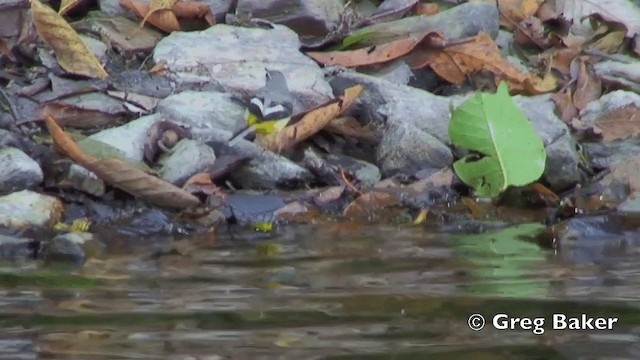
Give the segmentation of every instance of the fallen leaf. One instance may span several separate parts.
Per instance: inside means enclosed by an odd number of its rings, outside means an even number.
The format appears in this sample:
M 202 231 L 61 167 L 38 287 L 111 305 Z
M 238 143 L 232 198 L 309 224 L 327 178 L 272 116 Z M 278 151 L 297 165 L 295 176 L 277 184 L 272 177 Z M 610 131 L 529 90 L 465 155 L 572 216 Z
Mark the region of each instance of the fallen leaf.
M 481 203 L 476 199 L 468 197 L 462 197 L 461 200 L 462 202 L 469 210 L 472 218 L 477 219 L 486 219 L 489 215 L 489 214 L 493 207 L 492 203 L 484 202 Z
M 75 8 L 80 4 L 83 3 L 83 0 L 62 0 L 60 3 L 60 7 L 58 13 L 60 16 L 64 15 Z
M 85 153 L 75 142 L 56 122 L 50 115 L 45 120 L 46 125 L 53 139 L 57 150 L 92 172 L 107 183 L 143 200 L 148 203 L 162 207 L 185 209 L 202 205 L 198 198 L 175 186 L 134 167 L 119 159 L 99 159 Z
M 147 17 L 147 21 L 159 29 L 168 33 L 181 30 L 180 24 L 175 14 L 170 10 L 159 10 L 152 13 Z M 145 15 L 149 13 L 150 4 L 135 0 L 120 0 L 120 5 L 124 8 L 130 10 L 140 17 L 145 19 Z M 139 26 L 130 37 L 134 37 L 141 29 Z
M 310 111 L 304 115 L 300 121 L 286 127 L 281 131 L 277 133 L 264 136 L 258 136 L 258 140 L 265 149 L 275 152 L 280 152 L 292 148 L 299 143 L 312 136 L 324 128 L 329 122 L 337 117 L 351 105 L 361 93 L 364 88 L 360 85 L 356 85 L 345 90 L 344 94 L 338 99 L 331 100 L 326 104 Z
M 382 190 L 373 190 L 363 194 L 350 203 L 344 210 L 344 216 L 350 218 L 368 219 L 372 214 L 376 212 L 392 206 L 398 205 L 399 203 L 398 199 L 393 195 Z
M 535 14 L 544 0 L 501 0 L 497 2 L 501 18 L 501 25 L 510 31 L 515 27 L 514 24 L 516 24 L 528 17 Z
M 56 118 L 61 125 L 85 129 L 89 129 L 102 127 L 116 123 L 119 117 L 97 110 L 84 109 L 84 108 L 62 103 L 47 103 L 39 106 L 38 111 L 38 115 L 43 119 L 49 116 Z
M 555 2 L 557 6 L 556 12 L 564 18 L 577 24 L 581 23 L 584 19 L 592 15 L 597 15 L 606 21 L 622 24 L 627 28 L 627 37 L 633 37 L 640 32 L 640 8 L 631 1 L 627 0 L 564 0 Z
M 433 3 L 418 3 L 416 7 L 416 15 L 428 16 L 437 14 L 439 11 L 439 7 L 437 4 Z
M 575 106 L 573 100 L 572 90 L 569 86 L 563 91 L 559 92 L 553 95 L 551 98 L 555 103 L 557 108 L 560 110 L 560 117 L 565 123 L 569 124 L 578 114 L 578 110 Z
M 618 52 L 622 46 L 625 39 L 626 33 L 625 31 L 612 31 L 607 34 L 594 42 L 591 46 L 595 49 L 609 54 L 613 54 Z
M 604 141 L 612 141 L 625 139 L 633 137 L 640 137 L 640 108 L 632 105 L 630 105 L 604 114 L 596 122 L 597 127 L 600 129 Z
M 488 33 L 481 33 L 476 36 L 465 41 L 460 41 L 455 44 L 445 46 L 441 49 L 424 49 L 424 51 L 415 51 L 409 58 L 408 63 L 413 68 L 420 68 L 428 65 L 442 78 L 453 84 L 461 84 L 466 80 L 468 75 L 484 70 L 489 71 L 508 82 L 510 86 L 516 84 L 522 87 L 524 81 L 531 76 L 522 72 L 503 58 L 498 47 Z
M 354 50 L 323 52 L 308 52 L 307 55 L 320 63 L 327 65 L 338 65 L 348 67 L 354 67 L 365 66 L 383 63 L 391 61 L 406 55 L 410 52 L 420 43 L 436 32 L 428 32 L 417 36 L 411 36 L 387 43 Z
M 336 118 L 329 122 L 324 129 L 326 131 L 372 142 L 377 142 L 376 132 L 368 125 L 363 127 L 358 121 L 358 120 L 352 117 L 339 117 L 341 118 Z
M 150 16 L 162 10 L 170 10 L 176 4 L 177 0 L 151 0 L 149 3 L 149 7 L 146 13 L 139 26 L 140 28 L 143 27 L 146 22 Z
M 87 76 L 93 78 L 106 79 L 108 75 L 94 55 L 90 52 L 82 40 L 69 24 L 58 14 L 51 7 L 42 4 L 39 0 L 31 0 L 31 6 L 33 21 L 38 33 L 43 40 L 53 48 L 58 62 L 63 69 L 74 74 Z
M 586 60 L 582 58 L 576 58 L 575 62 L 576 80 L 575 89 L 573 97 L 574 104 L 577 109 L 581 110 L 586 107 L 587 104 L 599 98 L 602 94 L 602 86 L 600 78 L 595 73 L 592 66 L 586 62 Z

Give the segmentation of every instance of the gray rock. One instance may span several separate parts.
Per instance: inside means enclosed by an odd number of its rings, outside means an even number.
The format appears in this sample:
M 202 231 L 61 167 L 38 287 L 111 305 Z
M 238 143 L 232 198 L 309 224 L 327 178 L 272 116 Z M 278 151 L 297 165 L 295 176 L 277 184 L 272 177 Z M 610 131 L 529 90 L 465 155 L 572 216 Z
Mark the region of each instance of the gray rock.
M 33 239 L 25 238 L 14 237 L 0 234 L 0 260 L 10 260 L 27 259 L 32 257 L 34 252 L 32 248 Z
M 366 89 L 356 103 L 356 108 L 367 121 L 386 125 L 387 129 L 384 135 L 378 151 L 378 161 L 384 177 L 407 166 L 408 173 L 421 166 L 434 166 L 447 163 L 447 156 L 444 148 L 449 144 L 448 129 L 450 118 L 450 107 L 457 107 L 466 101 L 472 94 L 461 96 L 441 97 L 419 89 L 395 84 L 370 76 L 353 72 L 342 72 L 338 77 L 354 81 L 363 85 Z M 547 94 L 533 97 L 514 96 L 514 100 L 532 122 L 534 128 L 544 141 L 547 152 L 547 166 L 543 176 L 551 185 L 554 190 L 563 189 L 576 183 L 581 180 L 581 173 L 578 167 L 580 157 L 576 149 L 576 143 L 566 125 L 554 114 L 555 105 Z M 430 142 L 422 150 L 418 151 L 414 146 L 424 142 Z M 405 140 L 400 140 L 403 136 L 409 136 L 413 145 L 406 144 Z M 419 129 L 426 134 L 420 135 Z
M 551 186 L 552 190 L 562 190 L 578 183 L 582 180 L 582 172 L 579 167 L 580 161 L 580 156 L 576 149 L 577 144 L 566 124 L 555 114 L 555 103 L 551 100 L 549 94 L 530 97 L 518 96 L 514 96 L 514 100 L 519 106 L 530 121 L 537 133 L 543 140 L 546 148 L 547 158 L 545 170 L 543 177 Z
M 44 227 L 51 226 L 60 219 L 64 210 L 64 205 L 62 201 L 57 198 L 27 190 L 24 190 L 0 197 L 0 227 L 6 227 L 14 229 L 23 229 L 31 227 Z
M 406 62 L 399 60 L 401 61 L 394 61 L 369 74 L 396 84 L 403 85 L 407 85 L 411 79 L 414 75 L 411 69 Z
M 480 32 L 488 32 L 494 39 L 497 35 L 499 28 L 499 16 L 496 4 L 485 2 L 468 2 L 430 16 L 412 16 L 393 21 L 376 24 L 356 30 L 349 36 L 360 36 L 367 33 L 360 45 L 365 46 L 379 44 L 405 37 L 409 34 L 414 35 L 436 30 L 442 32 L 445 39 L 454 39 L 476 35 Z
M 420 170 L 429 169 L 437 170 L 450 165 L 453 161 L 453 156 L 448 146 L 430 134 L 417 128 L 412 124 L 408 122 L 404 123 L 398 122 L 388 127 L 384 134 L 377 151 L 377 160 L 385 177 L 392 176 L 400 173 L 408 175 L 413 175 Z
M 91 139 L 97 140 L 110 145 L 122 151 L 127 158 L 136 161 L 141 161 L 144 155 L 143 150 L 148 129 L 156 122 L 161 120 L 161 116 L 157 114 L 145 116 L 121 126 L 104 130 L 90 136 Z
M 43 173 L 39 165 L 21 150 L 11 147 L 0 149 L 0 194 L 23 190 L 37 185 L 43 181 Z
M 345 4 L 345 0 L 238 0 L 236 12 L 240 14 L 251 14 L 252 17 L 269 20 L 273 22 L 286 25 L 301 35 L 324 36 L 335 27 L 338 23 Z
M 162 166 L 160 173 L 160 178 L 177 186 L 182 186 L 188 178 L 200 172 L 212 170 L 216 157 L 212 148 L 205 144 L 198 141 L 187 139 L 182 139 L 172 150 L 172 154 L 162 156 L 159 162 Z
M 136 17 L 134 13 L 126 9 L 120 5 L 120 0 L 98 0 L 99 9 L 103 12 L 108 15 L 115 15 L 125 17 L 130 19 L 139 21 L 140 19 Z
M 46 262 L 67 262 L 80 264 L 84 263 L 87 257 L 87 254 L 85 250 L 89 243 L 95 242 L 93 234 L 89 233 L 72 232 L 68 233 L 62 234 L 56 236 L 44 246 L 42 253 L 43 253 L 43 257 Z
M 591 164 L 596 167 L 601 169 L 605 169 L 616 166 L 619 163 L 631 157 L 640 156 L 640 139 L 627 139 L 623 141 L 611 142 L 583 143 L 585 153 Z
M 313 176 L 308 170 L 285 157 L 275 153 L 265 150 L 255 143 L 245 140 L 241 140 L 230 149 L 228 145 L 228 140 L 232 132 L 221 130 L 211 130 L 213 131 L 203 132 L 194 131 L 196 138 L 205 142 L 212 147 L 217 155 L 247 155 L 252 158 L 249 162 L 233 172 L 230 176 L 231 180 L 240 187 L 247 189 L 274 189 L 280 187 L 286 187 L 298 185 L 312 180 Z
M 302 163 L 315 174 L 324 182 L 329 185 L 340 185 L 338 168 L 354 176 L 359 184 L 366 188 L 374 186 L 381 178 L 380 170 L 374 165 L 367 162 L 343 155 L 331 155 L 323 156 L 311 148 L 304 150 L 304 156 Z
M 222 129 L 232 132 L 244 124 L 244 106 L 236 101 L 232 100 L 232 95 L 219 92 L 206 92 L 187 91 L 172 95 L 160 101 L 157 108 L 157 112 L 161 114 L 166 118 L 188 125 L 195 133 L 204 132 L 210 129 Z
M 594 69 L 597 76 L 601 78 L 606 83 L 611 83 L 620 85 L 633 91 L 640 92 L 640 69 L 637 63 L 637 59 L 632 57 L 626 57 L 625 62 L 612 60 L 599 62 L 594 65 Z
M 628 196 L 626 200 L 619 205 L 618 204 L 617 210 L 627 215 L 637 216 L 640 215 L 640 192 L 636 190 Z
M 106 44 L 99 40 L 92 37 L 86 36 L 79 36 L 83 42 L 91 53 L 96 56 L 97 59 L 102 63 L 107 60 L 106 53 L 108 48 Z
M 285 76 L 289 87 L 295 98 L 294 113 L 319 105 L 332 98 L 331 88 L 324 79 L 321 69 L 314 61 L 300 52 L 300 42 L 297 34 L 285 26 L 277 25 L 272 29 L 237 27 L 220 24 L 203 31 L 195 32 L 174 32 L 160 41 L 154 50 L 153 58 L 156 63 L 165 62 L 168 76 L 184 88 L 188 84 L 195 90 L 210 90 L 247 95 L 252 95 L 265 84 L 265 68 L 282 71 Z

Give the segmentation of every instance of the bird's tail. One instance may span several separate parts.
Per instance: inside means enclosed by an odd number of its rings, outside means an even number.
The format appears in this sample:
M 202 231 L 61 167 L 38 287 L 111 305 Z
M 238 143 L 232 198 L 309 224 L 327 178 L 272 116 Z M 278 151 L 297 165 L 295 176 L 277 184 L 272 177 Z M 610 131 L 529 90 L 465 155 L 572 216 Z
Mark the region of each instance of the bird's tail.
M 229 140 L 229 146 L 233 146 L 239 141 L 244 138 L 250 133 L 251 133 L 253 129 L 252 126 L 248 125 L 233 134 L 231 138 Z

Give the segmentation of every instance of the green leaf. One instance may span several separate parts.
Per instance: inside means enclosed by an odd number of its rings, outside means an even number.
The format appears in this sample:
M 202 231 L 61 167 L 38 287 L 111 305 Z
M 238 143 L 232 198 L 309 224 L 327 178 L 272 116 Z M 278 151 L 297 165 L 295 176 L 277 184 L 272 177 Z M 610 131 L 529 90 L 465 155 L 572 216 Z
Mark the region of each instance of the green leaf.
M 455 171 L 462 181 L 474 188 L 479 196 L 488 197 L 496 197 L 509 186 L 522 186 L 536 181 L 542 174 L 545 168 L 546 154 L 543 141 L 537 134 L 530 122 L 510 96 L 506 83 L 502 82 L 495 94 L 478 93 L 454 111 L 449 126 L 449 136 L 453 145 L 471 152 L 453 164 Z

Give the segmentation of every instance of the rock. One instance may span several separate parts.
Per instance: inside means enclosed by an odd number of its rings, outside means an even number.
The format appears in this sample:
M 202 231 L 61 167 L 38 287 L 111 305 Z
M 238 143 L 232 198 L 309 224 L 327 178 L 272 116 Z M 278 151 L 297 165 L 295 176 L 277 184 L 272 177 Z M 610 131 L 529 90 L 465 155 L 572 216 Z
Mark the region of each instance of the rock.
M 108 48 L 103 42 L 97 39 L 87 36 L 80 35 L 82 41 L 91 53 L 102 63 L 107 60 L 106 53 Z
M 136 17 L 134 13 L 126 9 L 120 5 L 120 0 L 98 0 L 98 3 L 100 11 L 107 15 L 117 15 L 117 16 L 129 18 L 129 19 L 139 21 L 140 19 Z
M 344 8 L 345 0 L 238 0 L 236 13 L 243 14 L 250 14 L 252 17 L 269 20 L 273 22 L 286 25 L 302 36 L 324 36 L 334 28 L 340 20 L 341 14 Z
M 548 94 L 530 97 L 514 96 L 514 100 L 531 122 L 538 135 L 543 139 L 547 156 L 546 166 L 542 177 L 547 181 L 553 190 L 564 190 L 580 182 L 583 176 L 579 166 L 580 162 L 580 156 L 576 149 L 577 144 L 566 124 L 555 114 L 555 104 Z
M 89 233 L 82 233 L 72 232 L 59 235 L 54 238 L 44 246 L 42 254 L 45 261 L 48 262 L 66 262 L 80 264 L 84 263 L 87 256 L 82 245 L 87 242 L 93 239 L 93 235 Z
M 34 251 L 33 246 L 35 240 L 27 238 L 22 238 L 10 236 L 0 234 L 0 260 L 9 260 L 28 259 L 34 257 Z
M 439 169 L 451 165 L 453 161 L 453 156 L 449 148 L 435 137 L 407 122 L 408 123 L 399 123 L 389 126 L 386 130 L 379 145 L 377 152 L 377 160 L 385 177 L 398 174 L 413 175 L 421 170 L 428 169 Z
M 625 201 L 618 205 L 617 210 L 627 215 L 635 216 L 636 217 L 640 215 L 640 191 L 637 190 L 630 194 Z
M 110 145 L 120 150 L 128 158 L 135 161 L 143 161 L 143 149 L 148 129 L 156 122 L 161 120 L 161 116 L 157 114 L 145 116 L 121 126 L 103 130 L 89 137 L 90 138 Z
M 310 148 L 304 151 L 304 156 L 302 163 L 306 167 L 327 185 L 341 185 L 339 170 L 341 169 L 351 176 L 354 176 L 358 184 L 364 187 L 371 187 L 379 181 L 381 177 L 380 170 L 374 165 L 367 162 L 343 155 L 328 155 L 324 156 Z
M 254 194 L 229 194 L 226 198 L 227 205 L 221 209 L 226 218 L 232 218 L 239 223 L 264 222 L 270 222 L 274 220 L 275 216 L 274 212 L 284 207 L 285 203 L 281 197 L 272 195 Z
M 384 177 L 407 165 L 415 169 L 431 161 L 432 166 L 445 163 L 446 157 L 444 149 L 450 142 L 448 135 L 448 128 L 450 116 L 449 106 L 458 107 L 472 95 L 445 97 L 437 96 L 422 90 L 395 84 L 366 75 L 353 72 L 343 72 L 337 75 L 340 78 L 360 83 L 365 87 L 365 91 L 356 103 L 356 109 L 366 121 L 388 125 L 378 152 L 379 164 Z M 547 165 L 543 176 L 555 191 L 564 189 L 580 181 L 581 173 L 578 167 L 580 157 L 576 149 L 576 142 L 571 135 L 569 129 L 554 113 L 555 105 L 547 94 L 533 97 L 514 96 L 514 100 L 521 108 L 545 143 L 547 154 Z M 428 148 L 444 157 L 435 157 L 428 160 L 425 152 L 416 150 L 399 139 L 406 132 L 409 137 L 419 137 L 411 141 L 418 143 L 426 141 L 430 142 Z M 389 154 L 393 155 L 390 162 L 384 159 Z M 427 135 L 418 135 L 417 130 L 421 130 Z M 398 165 L 392 165 L 396 160 Z
M 64 208 L 63 202 L 57 198 L 27 190 L 24 190 L 0 197 L 0 227 L 6 227 L 14 229 L 25 229 L 31 227 L 50 227 L 61 219 Z
M 245 107 L 236 101 L 232 100 L 231 94 L 216 92 L 209 92 L 185 91 L 168 97 L 160 101 L 156 111 L 172 121 L 179 122 L 189 126 L 193 133 L 205 133 L 211 129 L 221 129 L 229 131 L 230 134 L 244 124 L 244 117 Z
M 364 36 L 359 45 L 363 46 L 375 45 L 405 37 L 409 34 L 414 35 L 435 30 L 440 31 L 446 39 L 450 40 L 477 35 L 480 32 L 488 32 L 494 39 L 497 35 L 499 28 L 499 14 L 495 4 L 486 2 L 468 2 L 430 16 L 412 16 L 393 21 L 376 24 L 359 29 L 350 34 L 351 37 Z
M 627 56 L 625 59 L 621 54 L 622 60 L 617 60 L 602 61 L 594 64 L 594 69 L 597 76 L 602 79 L 604 85 L 611 84 L 618 88 L 619 87 L 627 88 L 636 92 L 640 92 L 640 71 L 637 65 L 637 58 Z
M 274 189 L 280 187 L 291 187 L 306 183 L 312 180 L 313 176 L 308 170 L 285 157 L 263 149 L 255 143 L 244 140 L 239 141 L 230 149 L 228 145 L 228 140 L 231 134 L 230 132 L 218 130 L 209 132 L 206 139 L 204 138 L 200 139 L 213 148 L 217 156 L 224 155 L 246 155 L 252 158 L 249 162 L 243 165 L 238 169 L 232 172 L 229 176 L 233 183 L 245 189 Z
M 272 29 L 237 27 L 220 24 L 203 31 L 187 32 L 174 32 L 160 41 L 154 50 L 153 58 L 156 63 L 164 62 L 167 76 L 178 83 L 177 86 L 190 87 L 195 90 L 210 90 L 247 95 L 252 95 L 265 84 L 265 69 L 281 71 L 285 76 L 290 90 L 294 96 L 294 113 L 320 105 L 332 98 L 331 88 L 324 79 L 321 69 L 314 61 L 300 52 L 300 42 L 297 34 L 285 26 L 277 25 Z
M 182 139 L 172 150 L 171 154 L 162 156 L 159 162 L 162 166 L 160 173 L 160 178 L 177 186 L 182 186 L 188 178 L 200 172 L 207 172 L 213 168 L 216 157 L 212 148 L 207 145 L 197 141 L 188 139 Z
M 9 193 L 15 191 L 23 190 L 37 185 L 43 181 L 43 173 L 38 163 L 33 160 L 21 150 L 11 147 L 0 149 L 0 194 Z
M 395 84 L 403 85 L 407 85 L 410 81 L 414 75 L 411 69 L 406 62 L 399 60 L 401 61 L 395 61 L 385 65 L 369 74 L 388 81 Z

